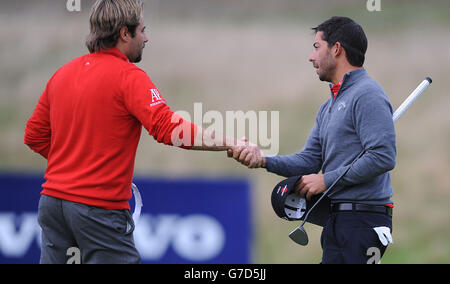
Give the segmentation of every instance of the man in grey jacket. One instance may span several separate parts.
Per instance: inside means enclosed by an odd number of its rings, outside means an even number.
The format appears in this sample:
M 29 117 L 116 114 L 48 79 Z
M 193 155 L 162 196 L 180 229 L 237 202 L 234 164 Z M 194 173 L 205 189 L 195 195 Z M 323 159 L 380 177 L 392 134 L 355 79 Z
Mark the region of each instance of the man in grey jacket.
M 393 203 L 390 199 L 393 193 L 389 171 L 395 167 L 395 131 L 392 117 L 393 109 L 387 96 L 381 87 L 367 73 L 363 66 L 368 42 L 362 27 L 347 17 L 333 17 L 313 29 L 316 33 L 312 52 L 309 59 L 315 68 L 320 80 L 330 82 L 331 93 L 329 98 L 319 109 L 316 120 L 304 147 L 300 152 L 288 155 L 265 157 L 261 151 L 251 147 L 235 150 L 232 157 L 251 168 L 264 167 L 270 172 L 287 177 L 302 175 L 301 179 L 297 182 L 296 189 L 300 195 L 308 199 L 323 192 L 344 172 L 350 169 L 331 191 L 328 196 L 331 200 L 330 216 L 324 228 L 321 239 L 323 251 L 322 263 L 366 263 L 372 260 L 374 255 L 381 257 L 384 253 L 387 245 L 383 238 L 379 236 L 379 229 L 391 239 Z M 355 163 L 351 163 L 362 151 L 366 151 Z

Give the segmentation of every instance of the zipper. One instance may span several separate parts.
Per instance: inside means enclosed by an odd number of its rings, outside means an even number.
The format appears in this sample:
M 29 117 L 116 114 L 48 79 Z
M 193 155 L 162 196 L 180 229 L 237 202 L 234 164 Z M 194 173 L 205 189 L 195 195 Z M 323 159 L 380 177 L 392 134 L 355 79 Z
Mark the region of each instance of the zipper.
M 336 100 L 337 100 L 339 93 L 339 91 L 337 95 L 335 99 L 332 93 L 331 97 L 332 95 L 332 99 L 330 105 L 328 109 L 328 113 L 330 114 L 333 106 L 334 105 Z
M 337 95 L 336 93 L 336 97 L 334 97 L 333 93 L 331 94 L 332 100 L 330 105 L 328 109 L 328 113 L 330 114 L 332 108 L 335 103 L 335 102 L 340 96 L 345 79 L 345 75 L 341 83 L 341 87 L 339 89 Z

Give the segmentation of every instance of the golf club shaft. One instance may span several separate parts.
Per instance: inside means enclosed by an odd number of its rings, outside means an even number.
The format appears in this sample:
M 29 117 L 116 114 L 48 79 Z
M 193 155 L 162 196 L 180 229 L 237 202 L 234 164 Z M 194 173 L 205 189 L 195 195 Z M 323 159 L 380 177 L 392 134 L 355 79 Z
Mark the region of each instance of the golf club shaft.
M 408 97 L 393 114 L 393 121 L 396 122 L 402 115 L 414 102 L 425 90 L 431 83 L 432 81 L 430 77 L 427 77 Z M 366 151 L 364 150 L 353 160 L 351 164 L 334 182 L 323 194 L 313 205 L 306 214 L 304 219 L 299 228 L 303 226 L 307 220 L 310 213 L 323 198 L 323 197 L 327 195 L 332 188 L 339 182 L 352 166 Z
M 299 227 L 302 227 L 305 223 L 310 213 L 322 199 L 326 196 L 327 196 L 328 192 L 335 186 L 337 182 L 339 182 L 342 177 L 346 174 L 351 167 L 366 151 L 364 149 L 352 162 L 350 166 L 336 179 L 333 183 L 320 197 L 307 212 L 303 221 Z
M 394 113 L 393 116 L 393 120 L 394 122 L 398 120 L 401 116 L 414 102 L 425 90 L 432 82 L 431 78 L 427 76 L 427 78 L 422 81 L 422 82 L 408 97 L 399 107 Z

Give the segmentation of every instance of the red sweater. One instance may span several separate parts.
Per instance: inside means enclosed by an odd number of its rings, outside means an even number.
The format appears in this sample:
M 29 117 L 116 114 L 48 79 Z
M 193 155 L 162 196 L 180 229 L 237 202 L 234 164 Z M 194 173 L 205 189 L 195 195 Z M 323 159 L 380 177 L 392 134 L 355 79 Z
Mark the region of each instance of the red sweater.
M 179 147 L 188 148 L 193 144 L 196 129 L 195 125 L 180 118 L 172 119 L 173 113 L 168 106 L 146 73 L 128 61 L 127 57 L 117 49 L 113 48 L 102 52 L 89 54 L 75 59 L 58 70 L 50 80 L 26 126 L 24 141 L 31 149 L 40 154 L 48 160 L 42 194 L 62 199 L 100 207 L 107 209 L 129 209 L 128 201 L 132 196 L 131 187 L 136 151 L 140 137 L 142 126 L 160 143 L 172 145 L 171 137 L 174 130 L 176 134 L 181 130 L 179 137 L 186 140 L 186 144 Z

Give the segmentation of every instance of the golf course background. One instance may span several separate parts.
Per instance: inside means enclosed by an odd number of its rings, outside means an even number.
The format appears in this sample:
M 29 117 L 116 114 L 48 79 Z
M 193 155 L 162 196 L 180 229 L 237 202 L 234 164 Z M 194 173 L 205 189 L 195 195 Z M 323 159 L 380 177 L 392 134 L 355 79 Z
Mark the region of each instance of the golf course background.
M 393 244 L 387 251 L 381 263 L 450 263 L 450 49 L 450 1 L 420 1 L 380 0 L 381 11 L 368 11 L 365 0 L 326 1 L 286 0 L 147 0 L 145 20 L 149 41 L 144 51 L 143 61 L 137 65 L 147 72 L 173 110 L 193 111 L 195 102 L 202 102 L 203 112 L 214 110 L 224 114 L 228 111 L 279 111 L 279 154 L 289 154 L 301 150 L 312 126 L 319 106 L 329 95 L 328 84 L 319 80 L 308 58 L 312 49 L 314 35 L 311 29 L 330 17 L 335 15 L 351 17 L 365 29 L 369 42 L 365 66 L 368 73 L 381 84 L 396 108 L 426 76 L 430 76 L 434 82 L 396 124 L 397 138 L 397 166 L 391 173 L 394 190 Z M 84 42 L 88 32 L 89 9 L 94 1 L 81 0 L 81 12 L 67 12 L 65 1 L 26 1 L 0 0 L 0 33 L 2 40 L 0 47 L 0 172 L 44 172 L 46 161 L 23 145 L 24 127 L 49 79 L 57 69 L 72 59 L 86 53 Z M 253 263 L 319 263 L 321 257 L 320 236 L 321 228 L 310 224 L 305 225 L 311 241 L 307 247 L 297 246 L 287 235 L 299 224 L 278 219 L 270 206 L 270 191 L 282 178 L 260 169 L 249 170 L 227 157 L 225 153 L 188 151 L 158 144 L 144 130 L 136 158 L 136 174 L 167 177 L 205 176 L 209 177 L 236 176 L 251 179 L 254 230 L 253 239 Z

